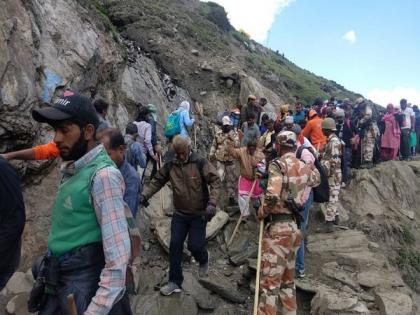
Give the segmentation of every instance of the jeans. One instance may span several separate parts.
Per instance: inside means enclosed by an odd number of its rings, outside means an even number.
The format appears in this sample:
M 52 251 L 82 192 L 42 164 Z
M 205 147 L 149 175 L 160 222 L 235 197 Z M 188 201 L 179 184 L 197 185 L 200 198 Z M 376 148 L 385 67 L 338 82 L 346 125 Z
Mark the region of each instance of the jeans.
M 305 269 L 304 259 L 305 253 L 305 249 L 304 232 L 306 231 L 308 224 L 309 214 L 309 210 L 312 205 L 313 201 L 313 192 L 312 190 L 304 206 L 303 217 L 303 219 L 301 223 L 301 228 L 300 228 L 302 235 L 301 243 L 296 255 L 296 261 L 295 265 L 296 273 L 297 274 L 303 273 Z
M 67 299 L 68 294 L 74 294 L 78 314 L 83 314 L 87 309 L 99 286 L 100 275 L 105 263 L 102 244 L 92 244 L 81 248 L 75 253 L 60 260 L 58 271 L 58 279 L 55 295 L 48 295 L 47 301 L 44 307 L 39 313 L 39 315 L 70 315 Z M 108 315 L 130 315 L 132 314 L 127 292 L 125 292 L 121 299 L 114 305 Z M 33 267 L 34 279 L 38 274 L 41 260 L 38 260 L 38 266 Z
M 183 281 L 182 266 L 181 266 L 184 243 L 188 233 L 188 248 L 191 252 L 194 258 L 202 265 L 208 262 L 208 253 L 205 246 L 206 244 L 206 230 L 207 220 L 202 216 L 184 216 L 175 213 L 171 222 L 171 237 L 169 253 L 170 266 L 169 275 L 169 281 L 175 283 L 181 287 Z
M 349 179 L 349 171 L 352 159 L 352 148 L 350 147 L 345 147 L 345 148 L 342 165 L 342 181 L 346 183 Z
M 411 156 L 410 147 L 410 141 L 409 143 L 411 129 L 407 128 L 405 129 L 401 129 L 401 141 L 400 150 L 401 156 L 403 159 L 407 159 Z
M 13 273 L 14 272 L 10 272 L 6 273 L 0 273 L 0 291 L 4 288 L 11 277 L 12 277 Z

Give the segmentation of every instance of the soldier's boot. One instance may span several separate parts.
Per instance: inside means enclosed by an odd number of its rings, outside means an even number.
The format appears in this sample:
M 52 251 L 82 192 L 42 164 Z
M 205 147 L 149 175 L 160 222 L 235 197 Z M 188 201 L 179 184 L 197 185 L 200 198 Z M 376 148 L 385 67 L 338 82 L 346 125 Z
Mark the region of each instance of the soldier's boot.
M 325 227 L 324 233 L 333 233 L 334 231 L 334 221 L 327 221 Z
M 339 225 L 340 223 L 340 219 L 339 215 L 336 215 L 334 221 L 333 220 L 334 225 Z

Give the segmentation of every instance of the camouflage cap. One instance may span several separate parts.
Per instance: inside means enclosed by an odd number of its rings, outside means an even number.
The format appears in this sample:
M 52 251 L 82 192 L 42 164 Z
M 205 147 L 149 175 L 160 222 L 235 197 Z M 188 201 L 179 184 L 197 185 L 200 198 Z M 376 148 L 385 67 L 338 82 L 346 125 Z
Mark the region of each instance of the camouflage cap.
M 296 146 L 297 139 L 297 135 L 294 132 L 290 131 L 281 131 L 277 136 L 276 140 L 279 145 L 288 147 L 292 147 Z

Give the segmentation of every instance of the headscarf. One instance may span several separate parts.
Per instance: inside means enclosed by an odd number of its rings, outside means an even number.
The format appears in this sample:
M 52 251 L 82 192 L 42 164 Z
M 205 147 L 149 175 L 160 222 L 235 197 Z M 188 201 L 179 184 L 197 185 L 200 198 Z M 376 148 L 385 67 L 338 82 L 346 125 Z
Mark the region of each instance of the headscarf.
M 186 110 L 189 111 L 190 109 L 190 103 L 188 101 L 184 101 L 180 103 L 179 107 L 181 110 L 181 108 Z
M 148 104 L 147 107 L 154 120 L 156 121 L 157 115 L 156 116 L 157 110 L 156 106 L 152 104 Z

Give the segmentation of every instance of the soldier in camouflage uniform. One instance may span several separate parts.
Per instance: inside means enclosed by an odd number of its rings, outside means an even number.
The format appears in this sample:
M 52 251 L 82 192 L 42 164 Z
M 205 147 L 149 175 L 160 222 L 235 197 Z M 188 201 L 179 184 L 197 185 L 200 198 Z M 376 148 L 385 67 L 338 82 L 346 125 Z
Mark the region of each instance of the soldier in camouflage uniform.
M 329 201 L 326 206 L 326 212 L 325 217 L 327 226 L 326 227 L 326 232 L 333 232 L 334 228 L 334 224 L 339 224 L 338 201 L 341 185 L 342 176 L 341 169 L 341 158 L 343 145 L 341 141 L 335 133 L 336 129 L 336 122 L 331 118 L 325 118 L 322 123 L 322 129 L 324 134 L 327 138 L 327 143 L 324 151 L 322 155 L 321 162 L 325 169 L 328 175 L 329 187 Z
M 274 159 L 269 166 L 269 178 L 264 203 L 257 213 L 260 220 L 268 217 L 270 223 L 266 226 L 262 242 L 261 272 L 260 289 L 261 289 L 258 310 L 258 315 L 275 315 L 279 313 L 285 315 L 296 315 L 297 307 L 295 286 L 294 282 L 296 253 L 300 245 L 301 236 L 292 211 L 285 203 L 290 195 L 298 203 L 307 186 L 317 186 L 320 181 L 320 174 L 312 164 L 306 164 L 295 157 L 297 137 L 292 131 L 281 131 L 277 137 L 277 147 L 280 158 Z
M 359 131 L 361 140 L 361 168 L 373 168 L 373 161 L 376 139 L 379 135 L 379 130 L 376 123 L 373 119 L 373 115 L 371 107 L 367 105 L 363 98 L 359 98 L 356 102 L 359 113 L 359 117 L 357 121 L 357 127 Z
M 238 177 L 236 173 L 236 166 L 233 158 L 228 151 L 228 144 L 232 142 L 235 148 L 239 147 L 240 143 L 238 133 L 232 129 L 232 122 L 229 116 L 224 116 L 222 119 L 222 129 L 217 131 L 212 144 L 209 155 L 209 160 L 213 162 L 216 161 L 216 168 L 226 192 L 226 195 L 232 205 L 235 204 L 235 190 Z

